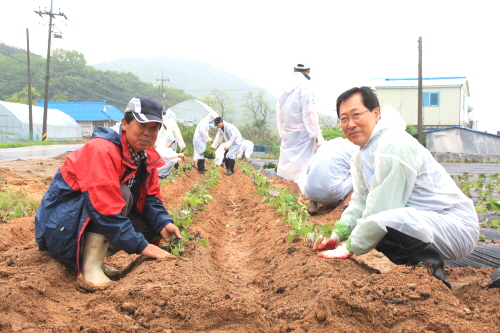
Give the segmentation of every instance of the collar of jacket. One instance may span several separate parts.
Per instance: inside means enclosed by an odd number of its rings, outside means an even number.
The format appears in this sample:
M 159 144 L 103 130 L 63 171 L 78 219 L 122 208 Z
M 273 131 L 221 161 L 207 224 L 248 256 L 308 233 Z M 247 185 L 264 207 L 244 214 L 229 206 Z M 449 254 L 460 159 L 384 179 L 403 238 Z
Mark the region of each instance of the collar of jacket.
M 304 73 L 302 73 L 306 79 L 307 78 L 309 80 L 310 80 L 310 76 Z

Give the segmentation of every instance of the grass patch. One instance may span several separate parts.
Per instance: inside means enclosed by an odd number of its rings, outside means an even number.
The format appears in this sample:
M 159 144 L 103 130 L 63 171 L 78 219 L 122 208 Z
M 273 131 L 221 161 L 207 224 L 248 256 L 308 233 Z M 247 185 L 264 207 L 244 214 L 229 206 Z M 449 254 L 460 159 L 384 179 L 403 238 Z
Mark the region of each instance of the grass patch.
M 31 215 L 35 213 L 37 209 L 36 203 L 28 197 L 24 191 L 20 190 L 14 193 L 8 185 L 6 191 L 0 191 L 0 221 L 4 222 L 8 222 L 8 219 Z

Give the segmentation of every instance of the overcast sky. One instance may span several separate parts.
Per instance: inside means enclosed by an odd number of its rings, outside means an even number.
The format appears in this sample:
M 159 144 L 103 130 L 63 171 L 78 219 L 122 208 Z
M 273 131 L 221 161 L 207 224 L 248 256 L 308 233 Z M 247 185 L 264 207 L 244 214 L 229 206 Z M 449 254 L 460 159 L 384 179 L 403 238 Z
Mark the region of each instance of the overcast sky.
M 52 39 L 52 50 L 60 48 L 82 52 L 90 65 L 125 57 L 180 57 L 193 59 L 212 64 L 262 87 L 277 95 L 281 88 L 281 83 L 298 61 L 311 64 L 311 76 L 317 87 L 318 111 L 329 114 L 334 110 L 337 96 L 351 87 L 369 84 L 370 78 L 416 78 L 418 74 L 418 37 L 423 39 L 423 77 L 452 76 L 466 76 L 469 81 L 471 100 L 479 130 L 495 133 L 500 129 L 500 112 L 497 100 L 500 71 L 498 63 L 498 19 L 491 1 L 450 1 L 446 0 L 396 1 L 328 1 L 256 0 L 250 1 L 162 0 L 122 1 L 108 0 L 53 0 L 53 13 L 63 12 L 69 20 L 57 16 L 54 21 L 56 30 L 62 32 L 64 39 Z M 26 28 L 29 29 L 31 51 L 46 57 L 49 16 L 40 17 L 33 10 L 50 10 L 51 0 L 15 0 L 3 9 L 0 24 L 0 41 L 12 46 L 26 48 Z M 175 81 L 168 84 L 175 87 Z

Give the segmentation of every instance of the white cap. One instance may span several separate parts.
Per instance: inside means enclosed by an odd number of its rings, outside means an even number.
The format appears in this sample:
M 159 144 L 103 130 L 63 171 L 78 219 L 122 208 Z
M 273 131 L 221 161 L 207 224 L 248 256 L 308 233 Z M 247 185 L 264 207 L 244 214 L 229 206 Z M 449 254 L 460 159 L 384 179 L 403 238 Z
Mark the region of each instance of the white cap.
M 304 63 L 299 63 L 295 65 L 294 68 L 297 69 L 301 69 L 305 70 L 310 69 L 310 66 L 308 64 Z

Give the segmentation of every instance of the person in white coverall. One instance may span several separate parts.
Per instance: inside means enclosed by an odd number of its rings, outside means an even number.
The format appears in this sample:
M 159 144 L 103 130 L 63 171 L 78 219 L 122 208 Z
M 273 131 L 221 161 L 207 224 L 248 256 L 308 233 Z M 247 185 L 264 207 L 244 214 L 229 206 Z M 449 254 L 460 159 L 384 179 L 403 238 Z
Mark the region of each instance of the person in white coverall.
M 300 194 L 300 190 L 295 181 L 305 175 L 310 161 L 313 156 L 316 144 L 320 146 L 324 140 L 321 133 L 318 116 L 315 107 L 315 96 L 309 79 L 310 67 L 303 64 L 299 64 L 294 67 L 294 72 L 288 81 L 284 90 L 279 96 L 276 106 L 277 122 L 279 133 L 281 139 L 280 156 L 277 171 L 277 175 L 289 181 L 291 192 L 296 194 Z
M 206 149 L 206 144 L 214 141 L 210 138 L 208 134 L 209 128 L 209 123 L 214 120 L 218 114 L 210 113 L 203 118 L 199 121 L 195 130 L 193 138 L 194 156 L 193 160 L 197 161 L 197 170 L 202 173 L 208 171 L 205 168 L 205 158 L 202 154 Z
M 185 155 L 182 153 L 178 153 L 172 148 L 175 144 L 175 140 L 173 136 L 169 134 L 167 134 L 163 141 L 158 144 L 155 148 L 166 164 L 158 169 L 158 175 L 160 179 L 164 179 L 171 173 L 178 161 L 183 160 Z
M 156 142 L 156 146 L 160 146 L 161 143 L 165 141 L 165 138 L 169 135 L 173 137 L 175 141 L 171 148 L 175 153 L 177 150 L 177 144 L 182 152 L 186 147 L 183 138 L 178 125 L 175 119 L 176 117 L 174 112 L 169 109 L 166 111 L 164 111 L 163 122 L 165 126 L 161 128 L 160 132 L 158 133 L 158 137 Z
M 352 179 L 350 172 L 351 163 L 351 158 L 359 151 L 359 147 L 344 138 L 339 137 L 325 142 L 318 149 L 314 155 L 307 175 L 297 180 L 297 183 L 301 191 L 310 200 L 308 213 L 313 214 L 317 211 L 319 204 L 339 204 L 345 207 L 349 203 L 353 188 Z
M 245 157 L 245 162 L 249 162 L 248 161 L 250 157 L 253 152 L 254 147 L 254 143 L 253 142 L 249 140 L 243 139 L 241 146 L 237 154 L 237 158 L 240 159 L 242 159 L 244 153 Z
M 215 126 L 219 128 L 215 139 L 210 149 L 216 149 L 223 137 L 225 141 L 223 144 L 225 152 L 225 164 L 227 169 L 225 174 L 229 176 L 233 174 L 234 172 L 235 161 L 236 155 L 240 148 L 242 143 L 242 138 L 241 134 L 237 128 L 233 124 L 223 121 L 220 116 L 213 120 Z
M 345 259 L 354 254 L 361 255 L 375 249 L 383 253 L 395 264 L 416 265 L 421 262 L 426 263 L 432 268 L 431 274 L 451 289 L 450 283 L 446 280 L 443 270 L 444 260 L 455 260 L 463 258 L 472 252 L 479 238 L 479 222 L 472 200 L 465 196 L 445 170 L 433 157 L 429 151 L 405 131 L 406 125 L 397 111 L 389 106 L 385 106 L 381 112 L 376 94 L 368 87 L 355 87 L 341 94 L 337 100 L 337 112 L 344 132 L 349 140 L 360 147 L 360 151 L 353 160 L 351 170 L 354 188 L 352 199 L 340 218 L 336 223 L 331 238 L 318 238 L 312 249 L 333 249 L 318 253 L 319 257 Z M 338 247 L 341 240 L 346 242 Z

